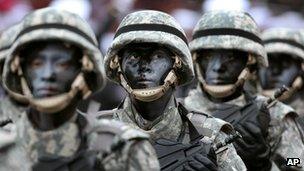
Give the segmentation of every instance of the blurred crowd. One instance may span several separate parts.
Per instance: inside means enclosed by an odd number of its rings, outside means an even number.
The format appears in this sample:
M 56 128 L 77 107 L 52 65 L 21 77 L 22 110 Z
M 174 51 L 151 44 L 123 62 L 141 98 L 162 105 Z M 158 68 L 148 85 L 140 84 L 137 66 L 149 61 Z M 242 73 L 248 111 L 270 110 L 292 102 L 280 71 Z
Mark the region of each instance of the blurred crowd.
M 119 23 L 126 14 L 142 9 L 150 9 L 163 11 L 168 13 L 178 20 L 184 29 L 189 39 L 190 38 L 194 27 L 202 13 L 212 10 L 240 10 L 248 12 L 255 19 L 261 30 L 273 27 L 304 28 L 304 0 L 295 0 L 291 1 L 281 0 L 210 0 L 123 0 L 0 0 L 0 33 L 8 27 L 18 22 L 28 13 L 36 9 L 43 8 L 49 6 L 70 11 L 76 13 L 85 19 L 92 26 L 99 41 L 99 45 L 102 52 L 105 53 L 110 44 L 113 39 L 114 33 Z M 101 109 L 111 109 L 117 106 L 126 94 L 124 90 L 119 86 L 109 82 L 106 88 L 102 91 L 93 94 L 89 100 L 94 100 L 101 103 Z M 187 85 L 179 88 L 176 95 L 183 98 L 187 93 L 188 88 L 192 85 Z M 84 111 L 87 107 L 87 103 L 83 101 L 82 107 Z M 103 101 L 100 97 L 106 97 L 107 101 Z M 3 91 L 0 96 L 5 96 Z

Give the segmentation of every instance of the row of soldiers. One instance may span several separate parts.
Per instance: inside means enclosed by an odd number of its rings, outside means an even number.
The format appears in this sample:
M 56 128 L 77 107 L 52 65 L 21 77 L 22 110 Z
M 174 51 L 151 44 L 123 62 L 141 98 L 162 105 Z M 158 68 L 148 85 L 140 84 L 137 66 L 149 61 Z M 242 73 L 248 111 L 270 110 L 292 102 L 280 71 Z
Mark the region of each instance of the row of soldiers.
M 45 8 L 30 13 L 19 23 L 5 31 L 1 36 L 2 84 L 9 96 L 1 101 L 0 158 L 0 170 L 161 170 L 222 170 L 226 171 L 245 170 L 303 170 L 303 164 L 296 166 L 286 166 L 286 158 L 299 158 L 304 162 L 304 148 L 303 129 L 297 118 L 304 114 L 302 104 L 303 82 L 304 36 L 299 30 L 283 29 L 271 29 L 261 34 L 253 18 L 247 13 L 236 11 L 213 11 L 203 14 L 193 31 L 193 36 L 189 44 L 181 27 L 174 18 L 163 12 L 148 10 L 134 12 L 126 16 L 119 25 L 113 41 L 104 58 L 100 52 L 93 32 L 87 23 L 75 14 L 50 8 Z M 95 91 L 102 89 L 108 79 L 120 84 L 129 94 L 120 105 L 114 110 L 82 113 L 77 109 L 78 103 Z M 195 77 L 198 81 L 196 86 L 185 99 L 178 99 L 173 96 L 177 87 L 191 82 Z M 275 89 L 284 85 L 288 86 L 273 97 L 267 97 L 260 94 L 273 94 Z M 276 99 L 284 101 L 295 108 L 284 104 Z

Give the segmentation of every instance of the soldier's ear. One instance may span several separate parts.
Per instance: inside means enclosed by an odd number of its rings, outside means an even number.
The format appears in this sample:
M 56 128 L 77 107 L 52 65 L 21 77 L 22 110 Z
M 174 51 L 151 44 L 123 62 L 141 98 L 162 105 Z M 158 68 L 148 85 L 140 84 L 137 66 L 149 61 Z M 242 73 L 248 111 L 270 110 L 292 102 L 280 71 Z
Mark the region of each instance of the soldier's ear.
M 247 64 L 246 64 L 249 69 L 250 72 L 253 73 L 257 71 L 258 70 L 258 66 L 256 58 L 254 55 L 255 54 L 249 53 L 248 54 Z
M 121 57 L 120 59 L 118 55 L 117 55 L 113 58 L 112 59 L 110 62 L 110 68 L 114 70 L 120 67 L 121 59 L 120 61 Z

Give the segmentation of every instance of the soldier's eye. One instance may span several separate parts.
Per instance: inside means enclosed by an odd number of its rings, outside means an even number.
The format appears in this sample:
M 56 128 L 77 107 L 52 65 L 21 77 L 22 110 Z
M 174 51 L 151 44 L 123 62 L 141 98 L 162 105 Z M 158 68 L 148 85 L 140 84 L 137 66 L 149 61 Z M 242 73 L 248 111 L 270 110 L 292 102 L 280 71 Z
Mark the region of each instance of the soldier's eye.
M 57 66 L 63 69 L 67 69 L 70 65 L 70 62 L 66 61 L 67 62 L 62 62 L 57 64 Z
M 211 55 L 207 55 L 203 56 L 203 57 L 205 61 L 209 61 L 211 59 Z
M 30 66 L 33 68 L 38 68 L 42 66 L 43 66 L 43 61 L 39 59 L 33 59 L 35 60 L 31 61 Z
M 130 60 L 134 60 L 138 58 L 138 57 L 134 55 L 130 55 L 129 58 Z
M 235 58 L 233 54 L 229 54 L 228 57 L 228 61 L 233 61 Z
M 162 58 L 163 55 L 161 54 L 154 54 L 152 57 L 152 59 L 155 59 Z

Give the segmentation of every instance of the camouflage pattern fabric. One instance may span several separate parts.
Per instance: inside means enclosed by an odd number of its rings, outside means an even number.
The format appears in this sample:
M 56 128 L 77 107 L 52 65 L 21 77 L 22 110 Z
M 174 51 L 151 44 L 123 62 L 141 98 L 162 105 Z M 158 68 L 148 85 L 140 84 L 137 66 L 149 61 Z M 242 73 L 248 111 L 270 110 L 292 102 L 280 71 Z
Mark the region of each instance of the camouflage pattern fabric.
M 271 147 L 272 154 L 278 154 L 285 158 L 292 157 L 299 158 L 304 161 L 304 146 L 303 142 L 301 138 L 300 132 L 296 125 L 294 121 L 295 111 L 290 107 L 280 102 L 276 102 L 269 110 L 271 118 L 270 126 L 269 131 L 269 135 L 268 139 L 270 143 Z M 213 111 L 217 109 L 222 103 L 215 103 L 211 101 L 203 95 L 203 93 L 199 87 L 195 89 L 190 91 L 189 96 L 185 98 L 185 104 L 188 108 L 202 112 L 212 115 Z M 243 94 L 242 96 L 230 101 L 224 103 L 229 104 L 233 104 L 239 106 L 243 106 L 247 103 Z M 260 100 L 264 101 L 266 98 L 262 96 L 258 96 L 256 100 Z
M 0 61 L 4 60 L 6 57 L 8 53 L 9 49 L 13 43 L 21 28 L 19 23 L 15 25 L 11 26 L 2 32 L 1 36 L 0 37 Z
M 25 106 L 19 105 L 12 101 L 13 100 L 8 97 L 6 97 L 0 101 L 0 122 L 8 119 L 12 120 L 13 124 L 19 117 L 20 119 L 20 114 L 22 114 L 26 109 L 26 107 Z
M 124 102 L 122 109 L 114 110 L 113 115 L 114 119 L 122 121 L 130 125 L 135 128 L 142 130 L 151 136 L 151 142 L 158 138 L 167 138 L 175 140 L 179 138 L 182 133 L 184 124 L 178 112 L 178 109 L 174 99 L 174 97 L 172 97 L 165 109 L 163 114 L 158 118 L 151 122 L 144 119 L 135 109 L 132 105 L 130 99 L 127 97 Z M 204 135 L 205 135 L 202 141 L 206 142 L 212 142 L 216 143 L 220 141 L 222 142 L 227 136 L 226 132 L 222 129 L 227 123 L 221 120 L 213 118 L 214 117 L 208 118 L 204 117 L 204 119 L 200 120 L 200 127 L 197 129 Z M 236 152 L 235 148 L 230 144 L 216 151 L 217 155 L 217 162 L 220 170 L 230 171 L 239 170 L 247 170 L 243 162 Z M 191 119 L 195 115 L 190 113 L 189 118 Z M 207 134 L 201 130 L 207 130 Z M 188 134 L 186 134 L 185 141 L 187 138 Z M 228 127 L 232 129 L 233 131 L 232 127 Z
M 150 30 L 139 30 L 123 33 L 115 37 L 105 57 L 105 68 L 108 78 L 116 82 L 120 82 L 117 71 L 110 68 L 110 63 L 117 54 L 120 49 L 131 43 L 156 43 L 164 46 L 168 48 L 177 55 L 181 59 L 182 65 L 181 69 L 177 72 L 179 80 L 178 84 L 181 85 L 192 80 L 194 76 L 192 60 L 190 52 L 187 45 L 181 38 L 174 34 L 162 31 L 157 31 L 152 29 Z M 139 11 L 130 14 L 125 17 L 120 24 L 117 31 L 124 27 L 135 25 L 153 24 L 158 25 L 169 27 L 172 29 L 178 29 L 176 30 L 185 37 L 185 34 L 181 27 L 173 17 L 165 13 L 159 11 L 147 10 Z
M 304 117 L 304 109 L 303 105 L 304 103 L 304 99 L 303 99 L 299 97 L 289 103 L 287 104 L 290 106 L 298 113 L 300 117 Z
M 194 52 L 201 49 L 234 49 L 243 51 L 248 52 L 254 54 L 257 58 L 258 63 L 262 66 L 268 66 L 267 56 L 263 45 L 243 36 L 228 34 L 212 35 L 212 34 L 196 38 L 193 39 L 189 44 L 190 51 L 193 53 Z M 194 36 L 197 32 L 212 29 L 223 29 L 222 33 L 230 32 L 226 29 L 231 29 L 235 31 L 240 31 L 245 32 L 254 36 L 260 37 L 260 32 L 258 26 L 250 15 L 246 13 L 238 11 L 211 11 L 205 13 L 198 22 L 194 29 L 193 34 Z
M 104 168 L 106 170 L 159 170 L 159 166 L 157 158 L 153 148 L 148 141 L 148 135 L 133 129 L 123 124 L 116 121 L 105 120 L 91 121 L 89 127 L 91 131 L 80 130 L 79 124 L 77 124 L 75 116 L 68 122 L 64 124 L 57 129 L 49 131 L 40 131 L 35 129 L 27 118 L 26 112 L 16 123 L 16 130 L 11 132 L 12 134 L 16 133 L 15 140 L 8 145 L 0 147 L 3 152 L 0 157 L 4 159 L 0 161 L 0 170 L 31 170 L 31 168 L 39 158 L 50 157 L 53 159 L 62 158 L 66 160 L 73 156 L 77 152 L 82 140 L 80 132 L 85 133 L 89 141 L 89 150 L 97 152 L 96 158 L 97 158 Z M 104 151 L 94 148 L 98 143 L 102 145 L 109 143 L 112 145 L 122 141 L 122 138 L 125 143 L 122 148 L 105 155 Z M 111 139 L 100 139 L 99 137 L 108 136 L 112 129 L 116 129 L 119 128 L 122 134 Z M 111 146 L 107 147 L 110 149 Z M 107 130 L 103 132 L 102 130 Z
M 300 58 L 304 61 L 304 50 L 299 47 L 298 47 L 291 43 L 290 42 L 296 43 L 302 45 L 304 45 L 304 38 L 302 34 L 301 34 L 299 30 L 287 28 L 270 28 L 272 29 L 265 30 L 262 34 L 262 38 L 265 43 L 264 45 L 267 53 L 286 53 Z

